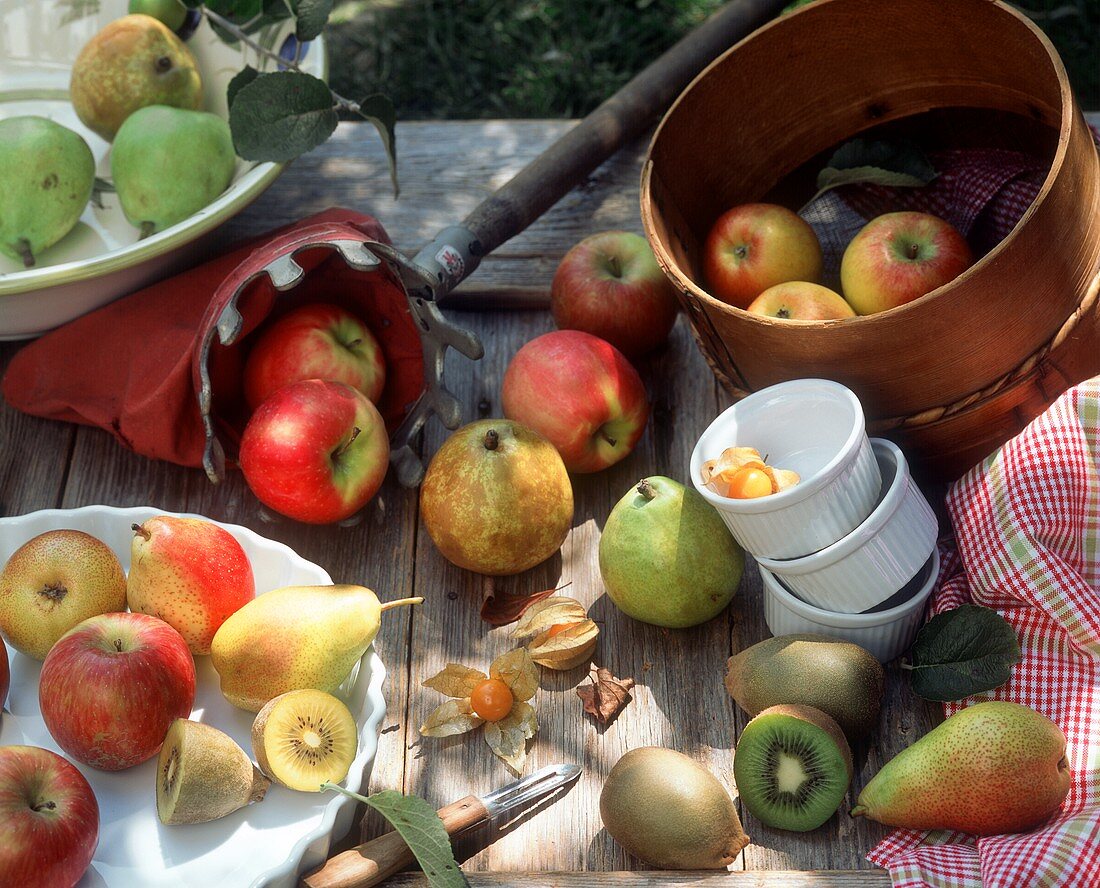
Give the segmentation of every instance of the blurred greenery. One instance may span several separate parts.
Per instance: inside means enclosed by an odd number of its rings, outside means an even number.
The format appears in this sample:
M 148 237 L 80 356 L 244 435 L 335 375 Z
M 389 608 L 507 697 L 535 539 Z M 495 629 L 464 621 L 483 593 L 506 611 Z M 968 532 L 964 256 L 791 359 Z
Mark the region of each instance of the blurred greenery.
M 365 95 L 381 89 L 393 99 L 399 119 L 577 117 L 585 114 L 720 5 L 724 0 L 343 0 L 337 3 L 326 37 L 332 50 L 331 77 L 333 88 L 342 95 Z M 1030 0 L 1021 7 L 1047 32 L 1063 57 L 1079 98 L 1086 109 L 1100 109 L 1100 2 L 1096 0 Z

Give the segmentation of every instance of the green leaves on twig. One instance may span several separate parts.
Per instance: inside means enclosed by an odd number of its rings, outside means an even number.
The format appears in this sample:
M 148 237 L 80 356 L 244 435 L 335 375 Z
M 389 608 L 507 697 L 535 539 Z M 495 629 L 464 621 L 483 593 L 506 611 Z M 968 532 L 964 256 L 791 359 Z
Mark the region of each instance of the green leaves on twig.
M 1021 660 L 1021 650 L 1014 629 L 995 611 L 978 605 L 964 605 L 933 617 L 918 633 L 910 653 L 912 663 L 902 667 L 910 670 L 913 691 L 926 699 L 944 702 L 957 700 L 998 687 L 1009 679 L 1012 666 Z
M 447 832 L 439 816 L 426 801 L 416 796 L 407 796 L 389 789 L 366 797 L 331 783 L 324 783 L 322 789 L 333 790 L 362 802 L 379 812 L 390 822 L 413 853 L 425 874 L 430 888 L 468 888 L 469 883 L 455 859 Z
M 232 93 L 229 122 L 236 150 L 242 159 L 283 162 L 291 160 L 323 143 L 335 130 L 338 119 L 331 93 L 322 81 L 310 75 L 291 71 L 255 75 Z M 237 75 L 230 85 L 230 90 L 242 75 Z

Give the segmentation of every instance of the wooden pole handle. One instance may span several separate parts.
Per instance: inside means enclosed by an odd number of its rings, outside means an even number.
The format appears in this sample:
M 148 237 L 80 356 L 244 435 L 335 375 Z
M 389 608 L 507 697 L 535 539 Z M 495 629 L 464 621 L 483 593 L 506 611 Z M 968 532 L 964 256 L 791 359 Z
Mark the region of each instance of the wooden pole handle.
M 310 888 L 366 888 L 376 885 L 413 863 L 415 858 L 411 850 L 396 831 L 392 831 L 331 858 L 320 868 L 302 878 L 301 884 Z M 488 811 L 476 796 L 468 796 L 438 810 L 448 835 L 453 835 L 488 819 Z
M 462 223 L 476 238 L 471 250 L 476 260 L 522 231 L 621 146 L 642 134 L 656 116 L 663 112 L 709 62 L 779 12 L 790 0 L 733 0 L 673 46 L 563 136 L 478 207 Z

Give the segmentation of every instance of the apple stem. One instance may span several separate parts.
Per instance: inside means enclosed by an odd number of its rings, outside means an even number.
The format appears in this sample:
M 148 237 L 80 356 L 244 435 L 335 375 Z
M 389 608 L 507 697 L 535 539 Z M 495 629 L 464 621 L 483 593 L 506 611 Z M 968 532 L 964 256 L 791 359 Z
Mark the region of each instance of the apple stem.
M 637 492 L 647 500 L 651 500 L 655 498 L 656 492 L 653 488 L 648 479 L 642 479 L 637 486 Z
M 616 446 L 617 442 L 617 439 L 613 438 L 608 434 L 604 428 L 600 428 L 599 433 L 600 437 L 612 447 Z
M 386 610 L 397 607 L 409 605 L 415 605 L 423 603 L 424 599 L 422 596 L 416 596 L 385 602 L 381 604 L 381 611 L 385 612 Z
M 348 440 L 337 449 L 332 455 L 332 459 L 335 461 L 339 460 L 348 450 L 361 432 L 360 428 L 356 426 L 352 430 L 351 434 Z
M 613 277 L 618 278 L 622 277 L 622 268 L 621 263 L 618 257 L 613 255 L 608 258 L 608 263 L 610 272 Z
M 53 811 L 56 807 L 56 803 L 50 799 L 46 801 L 37 803 L 31 807 L 35 813 L 47 810 Z
M 151 533 L 142 526 L 134 522 L 131 527 L 135 534 L 141 537 L 147 541 L 151 538 Z
M 363 341 L 360 337 L 345 344 L 345 348 L 350 350 L 355 348 L 359 346 Z
M 495 429 L 491 429 L 486 432 L 483 443 L 485 448 L 490 451 L 494 451 L 498 448 L 499 442 L 499 434 Z
M 911 243 L 908 248 L 908 255 L 911 260 L 917 259 L 920 251 L 919 245 L 915 243 Z
M 117 638 L 114 641 L 114 646 L 117 652 L 121 653 L 124 649 L 123 643 L 121 639 Z

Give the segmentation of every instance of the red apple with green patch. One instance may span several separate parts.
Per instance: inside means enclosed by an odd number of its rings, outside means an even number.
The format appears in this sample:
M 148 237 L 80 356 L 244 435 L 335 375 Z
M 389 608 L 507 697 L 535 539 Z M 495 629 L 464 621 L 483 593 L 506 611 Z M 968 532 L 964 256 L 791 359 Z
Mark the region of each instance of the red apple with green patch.
M 678 306 L 672 286 L 661 270 L 646 239 L 636 234 L 623 231 L 609 231 L 587 237 L 569 250 L 559 265 L 551 284 L 551 309 L 556 326 L 560 329 L 579 330 L 603 338 L 631 358 L 646 354 L 665 342 L 677 316 Z
M 650 407 L 641 378 L 625 356 L 607 341 L 583 332 L 567 330 L 545 334 L 525 344 L 513 358 L 504 374 L 502 400 L 506 417 L 532 428 L 553 443 L 569 472 L 587 473 L 602 470 L 630 454 L 644 431 Z
M 209 655 L 213 635 L 227 618 L 255 597 L 255 584 L 251 565 L 240 543 L 224 528 L 204 519 L 169 516 L 157 516 L 133 527 L 134 535 L 131 545 L 131 565 L 127 580 L 127 600 L 131 610 L 155 616 L 165 621 L 183 636 L 193 655 Z
M 90 864 L 98 843 L 99 831 L 99 808 L 91 786 L 77 768 L 56 753 L 37 747 L 13 745 L 0 747 L 0 885 L 24 888 L 70 888 L 80 880 Z
M 247 483 L 262 503 L 280 514 L 307 523 L 324 524 L 346 519 L 362 508 L 381 487 L 388 465 L 390 449 L 385 423 L 373 404 L 361 392 L 345 384 L 313 379 L 293 383 L 275 392 L 253 413 L 241 438 L 239 462 Z
M 275 391 L 292 383 L 307 379 L 318 379 L 345 383 L 362 392 L 372 403 L 377 403 L 384 389 L 386 370 L 382 349 L 366 324 L 353 314 L 336 305 L 315 302 L 289 312 L 260 333 L 246 361 L 244 372 L 245 397 L 250 407 L 254 410 Z
M 722 214 L 713 225 L 705 241 L 702 259 L 705 282 L 711 295 L 739 308 L 747 308 L 757 296 L 774 285 L 791 281 L 818 281 L 822 270 L 822 254 L 820 244 L 811 226 L 791 210 L 775 204 L 753 203 L 735 207 Z
M 754 314 L 784 320 L 801 320 L 805 321 L 841 319 L 855 317 L 855 312 L 839 294 L 825 286 L 803 281 L 794 281 L 775 285 L 764 291 L 748 306 L 747 311 Z
M 930 214 L 915 212 L 896 212 L 877 217 L 864 226 L 846 248 L 841 265 L 841 280 L 844 297 L 858 314 L 867 315 L 904 305 L 953 280 L 973 264 L 973 255 L 966 241 L 958 231 L 946 221 Z
M 181 635 L 164 621 L 141 613 L 110 613 L 86 619 L 57 641 L 44 661 L 39 680 L 39 703 L 44 723 L 57 744 L 77 761 L 108 771 L 123 770 L 156 756 L 173 721 L 190 715 L 195 695 L 195 670 L 193 658 Z

